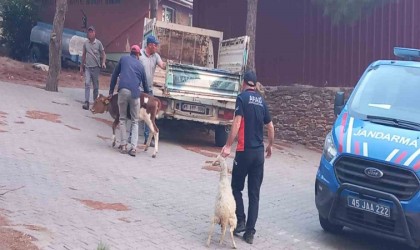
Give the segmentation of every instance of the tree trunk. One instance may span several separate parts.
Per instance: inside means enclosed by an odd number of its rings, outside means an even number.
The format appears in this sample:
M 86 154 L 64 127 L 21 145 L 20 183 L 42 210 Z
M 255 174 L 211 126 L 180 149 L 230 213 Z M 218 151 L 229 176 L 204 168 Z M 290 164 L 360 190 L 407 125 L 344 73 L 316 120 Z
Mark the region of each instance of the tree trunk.
M 151 19 L 156 18 L 157 18 L 157 12 L 158 4 L 158 0 L 150 0 L 150 17 Z
M 246 35 L 250 37 L 250 44 L 249 48 L 247 65 L 247 69 L 255 71 L 255 59 L 256 29 L 258 0 L 247 0 L 247 10 L 246 31 Z
M 62 38 L 65 16 L 67 9 L 67 0 L 56 0 L 56 10 L 53 23 L 53 29 L 50 37 L 49 54 L 49 68 L 46 86 L 46 91 L 51 91 L 58 92 L 58 78 L 61 70 Z

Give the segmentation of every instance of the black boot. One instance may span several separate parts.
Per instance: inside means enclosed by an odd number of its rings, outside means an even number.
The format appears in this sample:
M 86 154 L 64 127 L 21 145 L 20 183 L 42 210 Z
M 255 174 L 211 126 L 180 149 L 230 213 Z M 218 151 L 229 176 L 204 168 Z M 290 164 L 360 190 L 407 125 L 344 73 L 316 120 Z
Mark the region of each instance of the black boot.
M 89 110 L 89 102 L 85 102 L 85 104 L 81 107 L 85 110 Z
M 246 225 L 245 221 L 238 221 L 237 226 L 234 231 L 234 234 L 238 234 L 244 232 L 246 229 Z
M 254 234 L 255 233 L 249 232 L 245 232 L 243 236 L 243 239 L 249 244 L 253 244 Z

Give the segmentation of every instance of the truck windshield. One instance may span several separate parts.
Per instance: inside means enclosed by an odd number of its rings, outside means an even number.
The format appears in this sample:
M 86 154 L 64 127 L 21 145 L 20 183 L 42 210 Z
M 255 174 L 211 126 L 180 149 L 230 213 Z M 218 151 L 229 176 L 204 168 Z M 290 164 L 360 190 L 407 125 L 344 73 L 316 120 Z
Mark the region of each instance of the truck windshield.
M 372 120 L 368 118 L 374 117 L 375 121 L 382 120 L 395 121 L 395 123 L 404 122 L 414 123 L 420 127 L 420 68 L 398 66 L 394 65 L 382 65 L 373 68 L 366 74 L 355 91 L 355 93 L 349 101 L 349 112 L 353 115 L 362 119 Z

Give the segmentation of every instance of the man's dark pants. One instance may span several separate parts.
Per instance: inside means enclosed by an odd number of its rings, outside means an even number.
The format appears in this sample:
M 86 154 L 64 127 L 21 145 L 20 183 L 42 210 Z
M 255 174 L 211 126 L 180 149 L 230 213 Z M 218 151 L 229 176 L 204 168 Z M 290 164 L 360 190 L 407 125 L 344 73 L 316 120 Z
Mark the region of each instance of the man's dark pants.
M 242 196 L 242 192 L 244 188 L 245 180 L 246 176 L 248 176 L 248 196 L 249 200 L 248 213 L 248 219 L 246 222 L 246 232 L 255 233 L 255 226 L 258 216 L 259 204 L 260 188 L 263 180 L 264 164 L 264 149 L 258 149 L 256 150 L 248 150 L 241 152 L 236 152 L 232 175 L 232 182 L 231 184 L 233 193 L 236 203 L 236 214 L 238 222 L 247 220 L 244 211 L 244 206 Z

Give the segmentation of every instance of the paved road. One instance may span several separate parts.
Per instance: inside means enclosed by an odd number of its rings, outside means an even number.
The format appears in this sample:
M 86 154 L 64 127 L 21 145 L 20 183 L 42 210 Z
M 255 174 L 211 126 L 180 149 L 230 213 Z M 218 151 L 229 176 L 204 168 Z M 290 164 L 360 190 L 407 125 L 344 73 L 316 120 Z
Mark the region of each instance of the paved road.
M 1 94 L 0 123 L 0 131 L 0 190 L 22 188 L 0 196 L 0 213 L 8 218 L 13 228 L 31 235 L 37 239 L 34 243 L 41 249 L 94 249 L 102 241 L 112 249 L 204 249 L 210 223 L 218 182 L 218 172 L 201 169 L 204 161 L 220 149 L 211 148 L 211 136 L 199 131 L 183 131 L 177 126 L 165 126 L 162 136 L 158 158 L 152 159 L 151 152 L 141 152 L 135 158 L 120 154 L 110 146 L 111 127 L 98 119 L 110 120 L 109 113 L 95 116 L 81 109 L 82 89 L 60 89 L 60 93 L 50 93 L 36 88 L 4 83 L 0 83 Z M 281 144 L 266 164 L 264 180 L 261 192 L 260 215 L 257 225 L 257 234 L 253 245 L 246 244 L 239 238 L 235 238 L 239 249 L 402 249 L 404 246 L 346 230 L 340 235 L 331 235 L 323 232 L 318 222 L 314 200 L 313 183 L 320 155 L 301 146 Z M 216 244 L 221 234 L 217 229 L 211 248 L 229 249 L 231 245 L 227 236 L 223 247 Z

